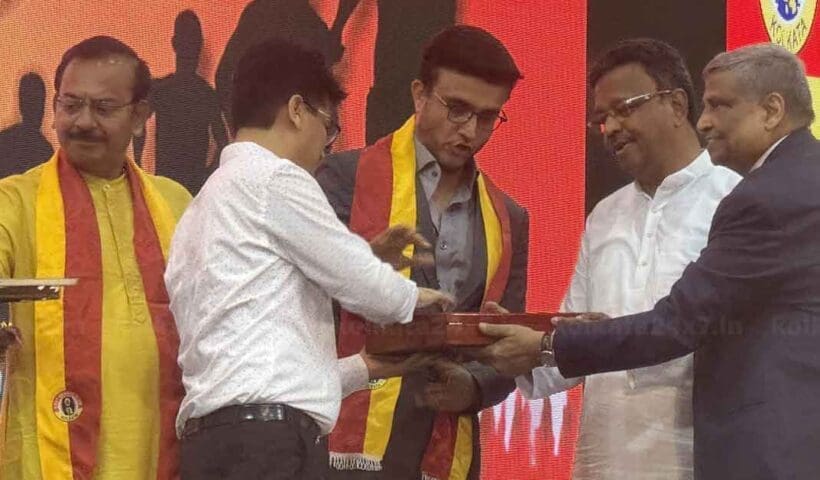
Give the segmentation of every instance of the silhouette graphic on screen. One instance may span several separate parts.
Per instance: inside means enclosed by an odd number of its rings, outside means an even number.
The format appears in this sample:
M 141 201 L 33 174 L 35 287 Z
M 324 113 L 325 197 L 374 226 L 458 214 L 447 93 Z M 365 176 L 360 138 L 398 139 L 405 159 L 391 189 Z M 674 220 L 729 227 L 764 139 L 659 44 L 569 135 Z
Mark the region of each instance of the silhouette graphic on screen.
M 342 51 L 340 42 L 331 36 L 327 26 L 322 19 L 313 9 L 308 0 L 253 0 L 247 4 L 241 15 L 235 30 L 227 43 L 217 69 L 216 78 L 216 86 L 222 108 L 229 125 L 231 125 L 230 113 L 232 78 L 236 64 L 247 48 L 273 37 L 282 38 L 309 48 L 321 51 L 330 65 L 335 64 L 341 57 Z
M 370 144 L 400 127 L 413 112 L 412 98 L 410 94 L 410 83 L 417 77 L 421 52 L 426 41 L 445 28 L 455 23 L 456 0 L 416 0 L 410 1 L 378 0 L 378 29 L 376 34 L 373 85 L 368 95 L 366 115 L 366 142 Z M 340 0 L 336 17 L 330 33 L 340 42 L 345 24 L 360 0 Z
M 53 148 L 41 131 L 45 106 L 46 91 L 43 79 L 37 73 L 28 73 L 20 78 L 18 95 L 20 113 L 22 121 L 0 132 L 0 178 L 10 175 L 22 173 L 35 166 L 48 160 L 53 153 Z
M 149 102 L 156 116 L 156 155 L 155 174 L 175 179 L 195 195 L 218 164 L 219 153 L 229 140 L 215 90 L 200 76 L 196 73 L 203 44 L 203 36 L 200 22 L 194 11 L 186 10 L 176 16 L 172 45 L 176 55 L 176 71 L 167 76 L 153 81 Z M 211 136 L 216 144 L 215 160 L 208 166 L 208 152 Z M 137 143 L 142 144 L 143 139 L 135 138 L 135 157 L 138 149 Z

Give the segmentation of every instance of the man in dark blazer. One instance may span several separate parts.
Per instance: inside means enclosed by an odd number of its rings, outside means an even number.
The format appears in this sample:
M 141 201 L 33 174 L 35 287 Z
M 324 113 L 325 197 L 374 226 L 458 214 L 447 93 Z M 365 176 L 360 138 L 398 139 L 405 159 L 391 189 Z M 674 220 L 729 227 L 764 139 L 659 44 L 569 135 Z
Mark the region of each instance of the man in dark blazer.
M 698 123 L 713 158 L 746 176 L 716 209 L 707 245 L 698 260 L 690 264 L 672 290 L 651 311 L 609 320 L 589 316 L 557 323 L 555 333 L 544 335 L 524 328 L 484 326 L 484 332 L 502 338 L 482 353 L 485 360 L 507 374 L 517 375 L 540 363 L 556 363 L 562 375 L 568 377 L 654 365 L 695 351 L 693 389 L 695 478 L 700 479 L 816 479 L 820 470 L 820 145 L 808 129 L 814 118 L 809 90 L 801 62 L 784 48 L 764 43 L 717 55 L 704 69 L 704 110 Z
M 366 157 L 383 148 L 385 158 L 379 158 L 376 164 L 390 164 L 389 152 L 394 153 L 399 142 L 414 151 L 413 165 L 402 173 L 415 188 L 415 229 L 433 246 L 435 263 L 413 266 L 410 277 L 418 284 L 444 290 L 456 298 L 455 312 L 474 312 L 480 309 L 491 281 L 487 276 L 489 256 L 485 233 L 486 211 L 481 199 L 481 183 L 497 192 L 495 210 L 506 210 L 511 238 L 509 244 L 509 274 L 499 300 L 509 311 L 524 311 L 527 273 L 528 217 L 525 210 L 490 184 L 476 166 L 474 156 L 489 139 L 495 128 L 505 119 L 501 110 L 520 74 L 506 48 L 489 33 L 474 27 L 458 26 L 446 30 L 432 39 L 425 50 L 419 78 L 411 84 L 416 115 L 397 131 L 366 149 L 331 155 L 317 172 L 317 178 L 340 219 L 354 229 L 351 214 L 357 203 L 372 203 L 383 189 L 375 184 L 368 184 L 362 173 L 375 164 L 363 165 Z M 492 368 L 476 362 L 463 365 L 442 361 L 434 367 L 434 379 L 424 375 L 410 375 L 403 377 L 392 421 L 392 431 L 382 459 L 375 459 L 361 452 L 340 452 L 335 448 L 333 435 L 343 434 L 346 405 L 342 406 L 342 417 L 330 440 L 332 479 L 421 479 L 423 474 L 436 476 L 426 465 L 436 456 L 428 453 L 440 443 L 433 426 L 439 412 L 472 415 L 472 447 L 447 471 L 460 473 L 448 478 L 478 479 L 480 463 L 477 412 L 502 401 L 515 387 L 509 378 L 500 375 Z M 343 323 L 340 335 L 344 335 L 346 328 Z

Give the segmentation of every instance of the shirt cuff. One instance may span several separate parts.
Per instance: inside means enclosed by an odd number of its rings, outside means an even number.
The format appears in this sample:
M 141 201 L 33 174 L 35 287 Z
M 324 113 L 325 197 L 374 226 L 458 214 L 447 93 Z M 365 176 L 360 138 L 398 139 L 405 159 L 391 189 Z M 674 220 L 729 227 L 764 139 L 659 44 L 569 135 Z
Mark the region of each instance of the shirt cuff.
M 583 382 L 584 377 L 566 378 L 562 376 L 557 367 L 537 367 L 525 376 L 529 378 L 522 379 L 523 376 L 516 378 L 516 383 L 526 398 L 530 399 L 545 398 L 557 393 L 568 390 Z M 522 384 L 530 389 L 529 392 L 522 388 Z M 529 380 L 529 385 L 525 382 Z
M 533 399 L 534 389 L 534 383 L 532 374 L 531 372 L 519 376 L 515 378 L 515 382 L 517 387 L 521 393 L 525 398 L 529 400 Z
M 340 375 L 342 399 L 357 391 L 366 389 L 369 381 L 369 373 L 366 364 L 360 355 L 356 354 L 338 360 L 338 366 Z

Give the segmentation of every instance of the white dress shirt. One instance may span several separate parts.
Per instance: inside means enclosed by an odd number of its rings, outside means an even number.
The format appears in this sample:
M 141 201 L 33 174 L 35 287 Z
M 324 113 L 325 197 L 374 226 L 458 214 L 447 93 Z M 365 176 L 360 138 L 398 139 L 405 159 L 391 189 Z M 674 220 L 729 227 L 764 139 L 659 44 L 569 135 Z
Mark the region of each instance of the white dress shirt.
M 251 142 L 229 144 L 221 153 L 221 163 L 180 220 L 173 239 L 165 278 L 180 339 L 179 361 L 186 391 L 177 420 L 178 433 L 189 418 L 202 416 L 228 405 L 259 403 L 282 403 L 301 410 L 316 420 L 324 434 L 331 430 L 337 418 L 342 398 L 330 298 L 336 298 L 344 308 L 379 323 L 410 322 L 417 298 L 416 285 L 373 256 L 368 243 L 352 233 L 339 221 L 315 179 L 304 169 Z
M 712 217 L 720 200 L 742 179 L 731 170 L 713 165 L 705 149 L 696 159 L 683 169 L 665 178 L 652 198 L 635 182 L 620 189 L 601 201 L 588 217 L 577 264 L 561 310 L 571 312 L 602 312 L 614 317 L 650 310 L 657 301 L 667 295 L 688 264 L 696 259 L 706 244 Z M 692 378 L 692 359 L 690 355 L 660 365 L 627 371 L 598 374 L 586 377 L 582 415 L 573 476 L 575 480 L 638 479 L 691 479 L 693 475 L 691 382 Z M 526 396 L 539 399 L 583 383 L 584 378 L 564 379 L 556 368 L 541 367 L 515 381 Z

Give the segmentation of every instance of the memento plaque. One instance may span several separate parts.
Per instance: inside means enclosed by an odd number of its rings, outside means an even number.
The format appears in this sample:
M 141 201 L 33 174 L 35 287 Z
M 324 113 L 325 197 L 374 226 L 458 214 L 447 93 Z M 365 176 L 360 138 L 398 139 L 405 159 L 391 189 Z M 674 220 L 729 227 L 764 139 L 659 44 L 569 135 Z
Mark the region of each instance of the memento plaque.
M 402 354 L 427 351 L 433 352 L 462 347 L 479 347 L 489 345 L 493 339 L 482 334 L 478 327 L 479 323 L 515 324 L 546 332 L 552 331 L 553 326 L 550 319 L 557 316 L 575 316 L 577 313 L 510 313 L 506 314 L 488 313 L 431 313 L 429 314 L 416 314 L 412 322 L 407 324 L 393 324 L 385 326 L 368 324 L 366 338 L 366 352 L 374 354 Z

